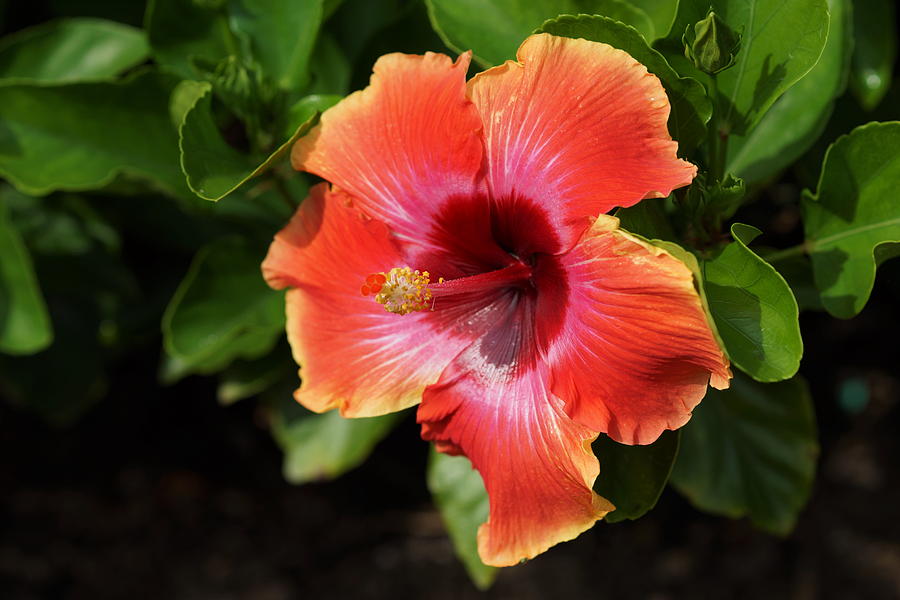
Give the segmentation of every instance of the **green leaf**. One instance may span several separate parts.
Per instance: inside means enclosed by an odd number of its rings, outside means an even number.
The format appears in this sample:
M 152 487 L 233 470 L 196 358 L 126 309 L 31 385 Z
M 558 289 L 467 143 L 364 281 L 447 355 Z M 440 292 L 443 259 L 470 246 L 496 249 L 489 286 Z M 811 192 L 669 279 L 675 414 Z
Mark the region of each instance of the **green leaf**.
M 426 0 L 430 19 L 435 30 L 448 47 L 458 52 L 472 49 L 474 61 L 486 67 L 500 64 L 508 59 L 514 60 L 516 51 L 522 41 L 545 21 L 561 14 L 576 14 L 583 13 L 605 15 L 634 27 L 649 40 L 655 35 L 653 23 L 644 11 L 623 0 Z
M 825 310 L 820 294 L 815 286 L 812 265 L 808 257 L 799 255 L 778 260 L 772 263 L 789 285 L 797 301 L 799 310 L 812 310 L 821 311 Z M 767 256 L 762 256 L 768 260 Z
M 676 236 L 665 211 L 666 198 L 653 198 L 644 200 L 633 206 L 619 209 L 614 213 L 620 222 L 620 228 L 648 239 L 667 240 L 674 240 Z
M 668 34 L 675 16 L 678 3 L 671 0 L 630 0 L 630 4 L 642 10 L 650 19 L 654 27 L 655 34 L 652 38 L 645 36 L 648 42 L 652 42 L 654 39 L 664 37 Z
M 432 447 L 428 464 L 427 483 L 449 535 L 455 551 L 475 585 L 482 590 L 488 589 L 496 577 L 498 569 L 482 563 L 477 550 L 477 533 L 479 526 L 488 519 L 489 501 L 481 476 L 472 466 L 468 458 L 461 456 L 452 456 L 438 452 Z
M 826 46 L 816 65 L 776 101 L 747 136 L 731 136 L 728 141 L 727 171 L 734 173 L 752 183 L 767 179 L 790 165 L 807 150 L 821 134 L 832 112 L 835 100 L 845 89 L 853 39 L 849 30 L 852 18 L 849 0 L 829 0 L 830 24 Z
M 149 53 L 149 48 L 144 34 L 141 30 L 117 23 L 100 19 L 76 18 L 56 21 L 23 30 L 0 41 L 0 79 L 22 82 L 37 81 L 58 83 L 110 78 L 145 61 Z
M 249 41 L 251 56 L 263 66 L 265 72 L 274 79 L 279 88 L 291 91 L 305 88 L 309 79 L 310 58 L 323 15 L 322 0 L 229 0 L 230 23 L 234 31 Z
M 193 96 L 194 101 L 186 111 L 179 131 L 182 168 L 191 190 L 204 199 L 216 201 L 231 193 L 252 178 L 261 174 L 288 153 L 294 142 L 310 130 L 317 118 L 318 112 L 336 102 L 337 96 L 321 96 L 307 97 L 299 109 L 292 109 L 290 118 L 299 122 L 292 135 L 261 163 L 229 146 L 217 128 L 212 112 L 212 85 L 203 82 L 185 81 L 179 85 L 179 97 L 183 102 L 186 97 Z
M 314 414 L 304 408 L 292 398 L 290 393 L 279 394 L 272 408 L 271 422 L 272 434 L 284 453 L 283 474 L 288 483 L 298 484 L 326 479 L 333 479 L 362 464 L 377 444 L 393 429 L 405 413 L 397 413 L 371 418 L 343 418 L 337 410 L 321 414 Z
M 287 377 L 296 377 L 297 368 L 291 359 L 290 349 L 277 346 L 275 350 L 264 356 L 253 360 L 237 360 L 221 373 L 217 390 L 217 398 L 222 405 L 229 405 L 241 400 L 254 396 L 268 389 Z
M 13 191 L 5 187 L 0 195 L 0 352 L 12 354 L 30 354 L 44 349 L 51 343 L 53 336 L 49 315 L 34 271 L 30 255 L 14 225 L 9 220 L 6 196 Z
M 900 195 L 897 190 L 897 183 L 900 179 L 900 122 L 869 123 L 838 139 L 827 151 L 816 193 L 805 190 L 802 201 L 807 247 L 811 257 L 815 281 L 827 312 L 841 318 L 849 318 L 859 313 L 865 305 L 873 288 L 877 264 L 891 256 L 900 240 Z
M 268 288 L 261 275 L 260 268 L 264 252 L 251 247 L 238 238 L 224 238 L 206 246 L 198 253 L 184 279 L 179 286 L 164 314 L 162 323 L 165 348 L 169 354 L 187 364 L 192 372 L 209 373 L 222 369 L 236 358 L 252 359 L 268 352 L 284 332 L 284 295 Z
M 319 36 L 313 54 L 310 69 L 312 80 L 306 92 L 310 94 L 333 95 L 344 95 L 349 91 L 352 66 L 343 49 L 333 37 L 323 30 Z
M 853 16 L 855 46 L 852 59 L 851 89 L 865 109 L 872 110 L 879 104 L 891 87 L 893 66 L 897 56 L 897 28 L 895 11 L 896 5 L 895 0 L 870 0 L 858 3 Z
M 711 105 L 703 87 L 693 79 L 679 77 L 662 56 L 648 45 L 634 29 L 604 17 L 582 15 L 578 16 L 564 15 L 544 23 L 540 30 L 557 35 L 603 42 L 627 52 L 659 78 L 665 89 L 672 107 L 668 122 L 669 131 L 685 150 L 696 146 L 706 136 L 706 124 L 711 115 Z
M 169 118 L 169 97 L 174 85 L 172 78 L 146 72 L 121 82 L 78 83 L 68 85 L 12 84 L 0 87 L 0 173 L 24 193 L 41 196 L 55 190 L 82 190 L 102 188 L 121 174 L 146 178 L 173 195 L 190 195 L 178 164 L 178 140 Z
M 214 63 L 230 55 L 240 56 L 238 41 L 229 26 L 223 2 L 204 2 L 196 0 L 149 0 L 145 21 L 145 26 L 154 59 L 161 65 L 185 79 L 193 79 L 199 75 L 193 65 L 196 58 L 201 58 Z
M 678 452 L 679 442 L 679 432 L 665 431 L 656 442 L 648 445 L 621 445 L 602 433 L 593 444 L 593 449 L 600 462 L 601 470 L 594 486 L 595 491 L 612 502 L 617 508 L 605 517 L 606 522 L 611 523 L 638 519 L 654 507 L 668 480 Z
M 773 384 L 760 384 L 736 373 L 729 390 L 710 390 L 706 398 L 693 412 L 693 417 L 682 429 L 680 452 L 672 475 L 672 484 L 699 509 L 735 518 L 747 515 L 754 524 L 775 534 L 786 535 L 793 528 L 798 514 L 808 499 L 813 481 L 818 450 L 814 411 L 806 382 L 800 377 Z
M 773 267 L 746 246 L 762 232 L 753 227 L 737 223 L 730 228 L 735 241 L 724 248 L 718 256 L 702 263 L 703 283 L 710 310 L 730 360 L 738 367 L 759 381 L 777 381 L 789 378 L 797 372 L 803 349 L 798 320 L 798 306 L 789 286 Z
M 715 102 L 722 116 L 724 132 L 734 134 L 747 134 L 776 100 L 815 65 L 825 45 L 829 26 L 829 16 L 826 0 L 681 0 L 670 34 L 657 44 L 676 69 L 683 74 L 693 75 L 699 73 L 683 56 L 682 36 L 687 27 L 703 19 L 710 9 L 721 15 L 731 28 L 742 35 L 741 47 L 734 66 L 717 75 Z

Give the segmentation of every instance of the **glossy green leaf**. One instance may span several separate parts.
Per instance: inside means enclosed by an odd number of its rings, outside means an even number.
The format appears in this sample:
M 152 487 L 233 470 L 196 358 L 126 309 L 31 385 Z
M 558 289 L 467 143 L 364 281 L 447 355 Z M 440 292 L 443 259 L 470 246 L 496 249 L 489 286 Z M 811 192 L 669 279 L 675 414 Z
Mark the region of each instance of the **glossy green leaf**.
M 231 193 L 249 180 L 263 173 L 288 153 L 294 142 L 313 126 L 319 110 L 323 110 L 335 102 L 338 97 L 328 96 L 307 97 L 299 108 L 292 109 L 290 117 L 299 123 L 292 135 L 262 162 L 240 152 L 228 145 L 217 128 L 212 112 L 212 85 L 202 82 L 186 81 L 179 84 L 180 98 L 193 95 L 194 101 L 186 111 L 179 131 L 182 168 L 192 191 L 204 199 L 216 201 Z
M 811 257 L 815 281 L 827 312 L 841 318 L 849 318 L 859 313 L 865 305 L 873 288 L 877 263 L 893 255 L 900 241 L 900 195 L 897 184 L 900 179 L 900 122 L 866 124 L 837 140 L 827 151 L 816 193 L 805 191 L 802 200 L 807 247 Z
M 110 78 L 145 61 L 150 53 L 145 35 L 141 30 L 117 23 L 100 19 L 76 18 L 46 23 L 17 33 L 0 40 L 0 79 L 22 81 L 68 82 Z
M 84 190 L 101 188 L 121 174 L 144 178 L 174 195 L 189 195 L 178 161 L 178 140 L 169 118 L 169 97 L 175 82 L 168 77 L 146 72 L 121 82 L 80 83 L 67 85 L 18 84 L 0 85 L 0 173 L 23 192 L 34 195 L 44 195 L 55 190 Z
M 7 204 L 5 197 L 12 190 L 4 189 L 0 197 L 0 352 L 12 354 L 29 354 L 42 350 L 51 343 L 53 335 L 49 315 L 33 267 L 30 255 L 14 225 L 9 220 Z
M 893 69 L 897 55 L 898 38 L 895 0 L 868 0 L 864 2 L 857 2 L 853 17 L 855 44 L 852 60 L 851 89 L 865 109 L 872 110 L 879 104 L 891 87 Z
M 153 57 L 160 64 L 185 79 L 193 79 L 199 75 L 193 61 L 198 58 L 216 62 L 230 55 L 240 56 L 239 41 L 230 29 L 224 2 L 203 2 L 191 0 L 149 0 L 145 21 L 145 25 Z
M 798 320 L 798 306 L 789 286 L 773 267 L 758 256 L 746 246 L 762 232 L 753 227 L 737 223 L 730 228 L 735 241 L 724 248 L 718 256 L 702 263 L 703 283 L 710 310 L 727 353 L 732 363 L 759 381 L 777 381 L 789 378 L 797 372 L 803 349 Z
M 830 24 L 826 45 L 816 65 L 776 101 L 747 136 L 731 136 L 728 141 L 728 154 L 726 171 L 734 173 L 751 183 L 762 181 L 774 175 L 791 164 L 809 148 L 821 134 L 833 110 L 834 101 L 843 91 L 846 85 L 853 39 L 850 30 L 852 14 L 850 0 L 829 0 Z
M 605 517 L 606 522 L 613 523 L 640 518 L 655 506 L 667 482 L 677 455 L 679 446 L 679 432 L 665 431 L 656 442 L 648 445 L 622 445 L 602 433 L 593 444 L 593 450 L 600 463 L 600 473 L 594 485 L 595 491 L 615 505 L 616 509 Z
M 335 478 L 362 464 L 372 451 L 377 443 L 387 436 L 403 415 L 399 413 L 369 418 L 344 419 L 336 409 L 320 415 L 312 413 L 295 401 L 289 392 L 280 395 L 272 408 L 271 427 L 273 436 L 284 452 L 283 475 L 288 482 L 296 484 Z
M 604 15 L 632 26 L 648 39 L 653 39 L 655 33 L 652 20 L 641 9 L 623 0 L 426 0 L 433 27 L 448 47 L 458 52 L 472 49 L 474 60 L 485 67 L 500 64 L 506 60 L 514 60 L 517 49 L 524 39 L 544 22 L 561 14 L 592 14 Z
M 703 87 L 693 79 L 679 77 L 662 56 L 648 45 L 634 29 L 604 17 L 564 15 L 544 23 L 540 30 L 556 35 L 586 39 L 606 43 L 627 52 L 658 77 L 666 90 L 672 108 L 668 123 L 669 130 L 674 139 L 678 140 L 682 148 L 693 148 L 706 136 L 706 124 L 711 114 L 711 105 Z
M 199 252 L 167 308 L 162 323 L 165 347 L 168 353 L 191 366 L 194 372 L 208 373 L 222 369 L 236 358 L 252 359 L 269 351 L 284 332 L 284 295 L 269 288 L 261 276 L 260 265 L 264 257 L 264 251 L 250 246 L 236 238 L 224 238 L 205 247 Z
M 776 384 L 760 384 L 736 372 L 728 391 L 711 390 L 701 404 L 694 409 L 692 419 L 682 428 L 681 446 L 672 477 L 673 485 L 699 509 L 734 518 L 748 516 L 754 524 L 773 533 L 785 536 L 793 528 L 798 514 L 808 499 L 813 481 L 818 450 L 814 411 L 806 382 L 800 376 Z
M 687 27 L 703 19 L 711 9 L 721 16 L 730 27 L 742 35 L 741 47 L 734 66 L 718 74 L 716 78 L 717 93 L 715 100 L 723 122 L 722 128 L 728 133 L 742 135 L 749 132 L 775 101 L 815 65 L 825 45 L 829 27 L 829 16 L 826 0 L 680 0 L 676 17 L 671 31 L 665 40 L 660 40 L 658 46 L 681 74 L 698 73 L 683 57 L 682 37 Z
M 473 468 L 469 459 L 463 456 L 452 456 L 438 452 L 432 447 L 429 459 L 427 475 L 427 483 L 449 535 L 455 551 L 475 585 L 482 590 L 489 588 L 496 577 L 499 569 L 484 564 L 479 557 L 477 546 L 477 533 L 479 528 L 488 518 L 489 500 L 480 474 Z
M 322 0 L 228 0 L 228 10 L 232 29 L 249 41 L 249 53 L 275 81 L 278 87 L 287 90 L 303 89 L 309 81 L 309 63 L 323 15 Z

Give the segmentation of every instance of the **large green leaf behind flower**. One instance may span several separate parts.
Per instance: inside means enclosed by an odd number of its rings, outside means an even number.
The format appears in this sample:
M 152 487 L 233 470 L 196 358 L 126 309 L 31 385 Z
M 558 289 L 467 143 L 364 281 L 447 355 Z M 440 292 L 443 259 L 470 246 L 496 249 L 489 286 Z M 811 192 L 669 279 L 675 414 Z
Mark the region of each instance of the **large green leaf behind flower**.
M 793 527 L 798 513 L 808 499 L 814 477 L 818 449 L 814 412 L 807 385 L 801 377 L 774 384 L 757 383 L 737 373 L 728 391 L 711 390 L 701 404 L 694 410 L 692 418 L 682 430 L 681 447 L 672 476 L 673 485 L 697 507 L 703 510 L 732 517 L 748 516 L 756 525 L 777 534 L 786 535 Z
M 872 290 L 877 265 L 900 252 L 900 192 L 897 185 L 900 180 L 900 122 L 866 124 L 837 140 L 827 151 L 816 193 L 805 191 L 803 197 L 804 227 L 812 263 L 815 282 L 827 311 L 837 317 L 850 318 L 862 310 Z
M 428 465 L 427 482 L 456 552 L 474 583 L 481 589 L 486 589 L 492 584 L 497 574 L 497 568 L 483 564 L 479 556 L 477 546 L 477 533 L 481 524 L 487 521 L 489 510 L 489 499 L 479 472 L 473 468 L 469 459 L 463 456 L 452 456 L 437 452 L 432 448 Z
M 612 523 L 638 519 L 654 507 L 667 482 L 677 455 L 679 446 L 679 432 L 665 431 L 656 442 L 648 445 L 621 445 L 602 433 L 593 444 L 593 449 L 600 463 L 600 473 L 594 485 L 595 491 L 615 505 L 616 509 L 605 517 L 605 522 Z

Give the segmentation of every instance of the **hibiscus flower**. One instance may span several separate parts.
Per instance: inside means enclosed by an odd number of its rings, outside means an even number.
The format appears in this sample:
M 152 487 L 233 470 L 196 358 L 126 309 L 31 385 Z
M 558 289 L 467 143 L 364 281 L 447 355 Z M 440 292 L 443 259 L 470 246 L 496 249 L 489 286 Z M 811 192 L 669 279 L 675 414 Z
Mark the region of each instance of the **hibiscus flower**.
M 683 426 L 708 386 L 726 388 L 731 375 L 727 361 L 712 332 L 688 268 L 669 253 L 619 229 L 617 219 L 604 213 L 691 183 L 696 167 L 676 157 L 677 145 L 667 133 L 668 101 L 660 82 L 628 54 L 604 44 L 540 34 L 527 38 L 513 60 L 466 80 L 470 52 L 453 61 L 442 54 L 384 56 L 377 61 L 370 85 L 324 113 L 319 127 L 293 147 L 292 165 L 331 182 L 314 187 L 289 224 L 276 236 L 262 269 L 273 288 L 287 288 L 287 333 L 303 380 L 296 400 L 317 413 L 337 408 L 348 418 L 380 415 L 417 405 L 423 436 L 441 452 L 466 455 L 483 478 L 490 501 L 489 519 L 478 531 L 479 554 L 487 565 L 509 566 L 578 535 L 615 507 L 591 490 L 600 468 L 590 446 L 600 431 L 625 444 L 650 444 L 665 430 Z

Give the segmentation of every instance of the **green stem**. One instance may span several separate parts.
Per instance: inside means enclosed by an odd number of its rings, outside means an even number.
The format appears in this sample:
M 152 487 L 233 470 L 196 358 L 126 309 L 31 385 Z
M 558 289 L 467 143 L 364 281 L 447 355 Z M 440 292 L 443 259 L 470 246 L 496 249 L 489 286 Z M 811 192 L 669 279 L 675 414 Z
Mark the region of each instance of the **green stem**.
M 714 108 L 712 116 L 708 125 L 708 142 L 709 146 L 708 153 L 708 168 L 711 182 L 717 182 L 723 179 L 725 171 L 725 165 L 727 158 L 727 135 L 721 131 L 718 110 L 715 109 L 715 99 L 717 95 L 716 75 L 711 75 L 709 91 L 712 99 Z
M 768 262 L 773 263 L 796 256 L 807 254 L 809 251 L 808 245 L 804 242 L 802 244 L 768 254 L 762 257 Z

